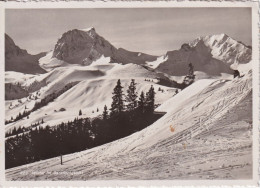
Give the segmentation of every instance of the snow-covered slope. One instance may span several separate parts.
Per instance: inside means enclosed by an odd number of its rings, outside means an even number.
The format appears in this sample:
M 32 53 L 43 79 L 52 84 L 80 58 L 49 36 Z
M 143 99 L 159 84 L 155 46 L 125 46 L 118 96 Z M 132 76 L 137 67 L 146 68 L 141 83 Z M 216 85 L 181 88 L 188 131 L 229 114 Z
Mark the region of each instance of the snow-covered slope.
M 24 85 L 28 80 L 33 78 L 37 76 L 36 75 L 28 74 L 21 73 L 13 71 L 6 71 L 5 74 L 5 83 L 11 83 L 15 84 L 16 83 L 21 83 L 19 84 Z
M 26 109 L 29 110 L 33 108 L 35 102 L 63 88 L 69 83 L 75 82 L 79 82 L 79 83 L 58 97 L 54 102 L 50 103 L 46 106 L 39 109 L 31 114 L 29 119 L 25 118 L 17 122 L 8 124 L 6 127 L 7 132 L 10 128 L 23 126 L 27 127 L 43 118 L 46 124 L 53 125 L 60 123 L 63 121 L 73 120 L 77 116 L 80 109 L 81 109 L 84 117 L 94 117 L 102 113 L 105 104 L 110 107 L 112 100 L 112 93 L 118 79 L 120 79 L 125 90 L 125 92 L 132 78 L 135 79 L 137 84 L 137 90 L 140 96 L 141 91 L 147 92 L 152 84 L 154 86 L 156 93 L 156 103 L 160 104 L 175 94 L 175 88 L 168 87 L 157 84 L 159 78 L 168 79 L 167 77 L 148 70 L 139 65 L 133 64 L 122 65 L 114 63 L 115 64 L 108 63 L 106 58 L 103 57 L 103 61 L 94 62 L 91 66 L 81 66 L 77 65 L 68 67 L 62 67 L 56 68 L 48 73 L 41 75 L 32 77 L 23 84 L 25 88 L 31 85 L 28 83 L 33 83 L 36 81 L 40 83 L 45 83 L 45 85 L 33 93 L 33 97 L 29 98 L 29 97 L 19 100 L 14 100 L 6 101 L 5 105 L 6 113 L 6 119 L 9 120 L 12 116 L 15 117 Z M 67 111 L 60 112 L 60 108 L 65 108 Z M 159 87 L 164 90 L 164 92 L 158 91 Z M 36 95 L 38 99 L 34 100 Z M 96 112 L 98 108 L 100 112 Z M 144 81 L 148 79 L 151 81 Z
M 198 81 L 163 103 L 157 110 L 167 112 L 164 116 L 142 131 L 133 134 L 127 137 L 89 150 L 73 154 L 67 155 L 63 157 L 64 165 L 60 165 L 59 159 L 55 158 L 7 170 L 6 173 L 7 180 L 28 180 L 32 179 L 37 180 L 81 180 L 130 179 L 199 179 L 248 179 L 252 178 L 252 89 L 252 78 L 251 71 L 241 78 L 236 78 L 231 81 L 216 79 L 208 79 Z M 68 170 L 72 172 L 82 172 L 73 176 L 64 174 L 52 174 L 50 175 L 43 171 L 62 172 Z M 44 173 L 39 176 L 32 173 L 40 171 Z M 29 174 L 24 175 L 20 173 L 25 171 Z
M 68 63 L 62 60 L 60 60 L 54 57 L 53 59 L 52 55 L 53 57 L 53 51 L 46 53 L 46 56 L 43 57 L 39 59 L 39 65 L 45 70 L 49 72 L 50 71 L 58 67 L 67 67 L 71 65 L 71 64 Z
M 6 71 L 6 84 L 12 97 L 5 101 L 5 116 L 7 120 L 33 108 L 35 104 L 45 97 L 58 92 L 69 84 L 73 84 L 72 88 L 63 90 L 53 101 L 32 112 L 29 116 L 5 126 L 5 131 L 8 132 L 15 127 L 28 127 L 44 119 L 40 126 L 52 126 L 75 119 L 79 114 L 79 110 L 83 111 L 81 117 L 98 117 L 106 104 L 109 109 L 112 101 L 112 92 L 119 78 L 125 91 L 133 78 L 136 82 L 138 95 L 143 91 L 147 92 L 153 84 L 156 93 L 155 104 L 162 104 L 154 111 L 165 115 L 148 127 L 125 138 L 88 150 L 64 156 L 64 165 L 60 165 L 57 158 L 47 160 L 7 170 L 7 180 L 56 180 L 125 179 L 246 179 L 252 178 L 252 75 L 251 48 L 223 34 L 201 37 L 188 44 L 183 44 L 179 50 L 170 51 L 159 57 L 149 55 L 139 52 L 131 52 L 121 48 L 116 48 L 96 32 L 94 28 L 80 30 L 74 29 L 63 34 L 55 46 L 54 50 L 43 56 L 36 57 L 37 63 L 33 62 L 32 71 L 34 66 L 45 73 L 37 75 L 33 74 L 25 74 L 12 71 Z M 18 47 L 7 36 L 6 49 L 7 59 L 26 60 L 32 57 Z M 175 86 L 182 82 L 184 78 L 189 72 L 189 63 L 194 66 L 195 82 L 177 94 Z M 38 176 L 32 173 L 45 171 L 73 171 L 82 173 L 72 176 L 67 176 L 63 174 L 45 174 Z M 242 77 L 233 78 L 233 71 L 238 69 Z M 31 66 L 20 64 L 28 70 Z M 19 172 L 29 171 L 28 175 Z
M 148 62 L 150 61 L 146 62 L 146 64 L 147 66 L 154 69 L 158 67 L 161 63 L 167 61 L 168 60 L 168 56 L 165 55 L 163 56 L 158 57 L 155 61 Z

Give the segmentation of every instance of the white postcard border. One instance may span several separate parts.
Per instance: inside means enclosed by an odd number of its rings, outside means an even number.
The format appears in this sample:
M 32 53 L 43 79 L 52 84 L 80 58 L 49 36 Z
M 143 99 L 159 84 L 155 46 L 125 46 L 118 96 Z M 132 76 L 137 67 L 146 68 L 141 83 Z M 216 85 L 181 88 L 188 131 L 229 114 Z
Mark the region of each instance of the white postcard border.
M 197 7 L 252 7 L 252 43 L 253 55 L 252 53 L 253 71 L 253 148 L 253 180 L 142 180 L 130 180 L 124 181 L 120 180 L 100 181 L 35 181 L 5 181 L 5 173 L 4 166 L 5 162 L 4 153 L 4 109 L 4 61 L 4 50 L 1 50 L 0 57 L 1 62 L 0 65 L 0 85 L 1 83 L 0 102 L 2 108 L 0 108 L 0 120 L 1 118 L 0 137 L 0 186 L 14 187 L 27 186 L 54 186 L 56 187 L 61 186 L 65 187 L 82 186 L 89 186 L 87 187 L 98 186 L 102 187 L 117 186 L 180 186 L 231 186 L 235 185 L 242 186 L 257 186 L 259 179 L 258 169 L 259 167 L 259 129 L 258 131 L 259 123 L 259 55 L 259 27 L 258 29 L 259 17 L 258 12 L 259 10 L 257 2 L 214 2 L 210 1 L 204 2 L 184 1 L 180 2 L 153 2 L 149 1 L 143 2 L 140 1 L 136 2 L 106 2 L 102 1 L 98 2 L 75 1 L 73 2 L 28 2 L 24 3 L 20 2 L 0 2 L 0 31 L 1 35 L 0 40 L 0 49 L 4 49 L 4 28 L 5 24 L 4 15 L 4 10 L 13 8 L 17 9 L 42 8 L 134 8 L 141 7 L 139 8 L 166 7 L 188 7 L 192 8 Z

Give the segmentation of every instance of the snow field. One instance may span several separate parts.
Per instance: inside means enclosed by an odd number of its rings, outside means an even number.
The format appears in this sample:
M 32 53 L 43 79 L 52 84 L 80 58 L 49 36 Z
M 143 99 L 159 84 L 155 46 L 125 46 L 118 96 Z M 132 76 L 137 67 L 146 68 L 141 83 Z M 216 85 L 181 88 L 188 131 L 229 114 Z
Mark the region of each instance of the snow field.
M 55 158 L 7 170 L 7 180 L 28 180 L 34 178 L 37 180 L 82 180 L 141 179 L 197 179 L 250 179 L 252 176 L 252 133 L 251 129 L 252 123 L 252 94 L 251 75 L 247 75 L 240 79 L 235 79 L 231 81 L 219 80 L 201 80 L 201 83 L 196 85 L 197 82 L 170 99 L 160 106 L 157 110 L 165 110 L 167 113 L 161 118 L 145 129 L 129 136 L 107 144 L 88 150 L 64 156 L 64 165 L 59 165 L 59 158 Z M 40 176 L 36 176 L 31 172 L 38 171 L 44 171 L 46 168 L 49 171 L 72 171 L 83 172 L 79 175 L 69 176 L 60 174 L 52 175 L 44 174 Z M 18 173 L 22 171 L 27 171 L 29 175 L 23 176 Z M 178 102 L 182 97 L 186 97 L 186 100 Z M 171 125 L 176 129 L 172 132 L 170 127 Z M 245 110 L 248 114 L 244 114 Z

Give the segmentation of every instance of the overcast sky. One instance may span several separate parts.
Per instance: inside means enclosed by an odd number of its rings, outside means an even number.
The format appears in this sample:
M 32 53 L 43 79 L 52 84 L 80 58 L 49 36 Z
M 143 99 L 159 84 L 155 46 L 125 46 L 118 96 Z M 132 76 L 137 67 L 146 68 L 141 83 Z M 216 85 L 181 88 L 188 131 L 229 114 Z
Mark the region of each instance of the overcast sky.
M 121 47 L 133 51 L 138 51 L 154 55 L 161 55 L 170 50 L 179 49 L 181 44 L 191 41 L 200 36 L 215 34 L 225 33 L 233 38 L 246 44 L 251 45 L 251 8 L 134 8 L 123 9 L 121 8 L 114 9 L 108 8 L 106 9 L 25 9 L 27 10 L 12 9 L 6 10 L 6 33 L 14 40 L 16 44 L 30 53 L 35 54 L 41 52 L 52 50 L 58 39 L 64 32 L 75 28 L 79 29 L 95 27 L 97 33 L 102 36 L 110 42 L 116 47 Z

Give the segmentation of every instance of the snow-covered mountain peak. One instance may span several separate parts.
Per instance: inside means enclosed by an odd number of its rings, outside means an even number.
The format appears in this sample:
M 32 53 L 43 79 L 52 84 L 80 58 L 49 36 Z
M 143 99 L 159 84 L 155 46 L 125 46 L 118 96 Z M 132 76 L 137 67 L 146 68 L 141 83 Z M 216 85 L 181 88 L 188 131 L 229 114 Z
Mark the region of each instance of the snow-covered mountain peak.
M 235 40 L 230 37 L 226 34 L 224 33 L 220 33 L 222 34 L 218 34 L 203 36 L 201 36 L 197 38 L 188 44 L 193 47 L 194 47 L 200 42 L 206 43 L 205 44 L 205 45 L 210 46 L 215 46 L 213 45 L 217 46 L 217 44 L 220 45 L 224 43 L 225 41 L 230 40 L 229 42 L 233 42 L 232 43 L 236 42 Z
M 222 33 L 223 34 L 210 35 L 202 37 L 200 37 L 196 39 L 190 43 L 188 44 L 193 47 L 198 46 L 199 42 L 203 42 L 211 51 L 211 55 L 212 53 L 213 57 L 226 63 L 230 65 L 236 62 L 240 64 L 245 64 L 251 61 L 252 51 L 251 47 L 246 45 L 239 41 L 237 41 L 226 34 Z
M 248 63 L 251 61 L 252 51 L 250 47 L 251 46 L 247 46 L 241 42 L 235 40 L 226 34 L 222 33 L 222 34 L 211 35 L 200 37 L 189 43 L 184 43 L 179 50 L 168 51 L 166 54 L 167 59 L 163 58 L 163 56 L 156 61 L 146 63 L 149 67 L 153 67 L 157 70 L 168 74 L 174 76 L 183 76 L 187 74 L 189 69 L 189 63 L 192 63 L 195 71 L 200 71 L 205 73 L 209 76 L 219 76 L 223 74 L 233 74 L 233 70 L 237 70 L 238 65 L 244 64 L 247 70 L 251 68 L 251 64 Z
M 87 32 L 95 32 L 95 28 L 93 27 L 88 27 L 90 28 L 80 29 L 81 30 Z
M 224 41 L 229 38 L 231 38 L 231 37 L 224 33 L 220 33 L 222 34 L 209 35 L 205 37 L 201 37 L 204 38 L 209 38 L 219 41 Z

